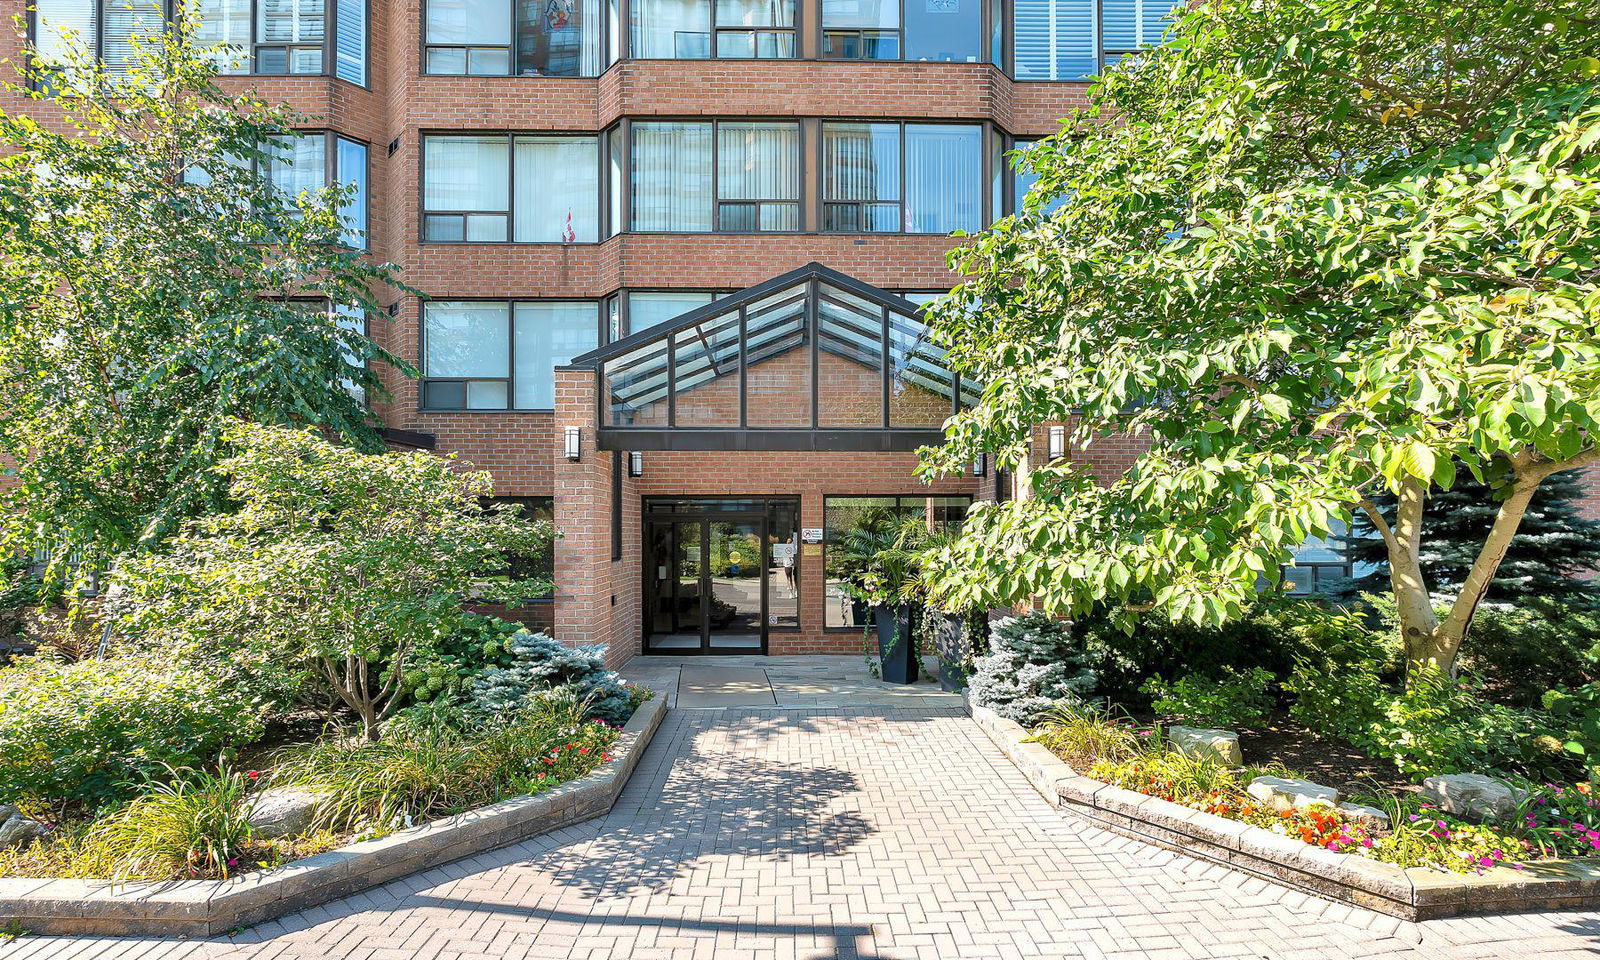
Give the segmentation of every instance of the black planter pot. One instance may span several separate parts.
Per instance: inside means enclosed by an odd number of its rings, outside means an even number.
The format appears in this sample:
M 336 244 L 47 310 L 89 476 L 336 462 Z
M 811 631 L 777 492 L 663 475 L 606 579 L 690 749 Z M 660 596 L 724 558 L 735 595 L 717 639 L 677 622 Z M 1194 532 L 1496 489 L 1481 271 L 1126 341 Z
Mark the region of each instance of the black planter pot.
M 936 614 L 933 629 L 939 662 L 939 676 L 941 688 L 946 691 L 957 692 L 967 687 L 967 677 L 964 666 L 971 651 L 962 618 L 943 614 Z
M 880 675 L 884 682 L 906 684 L 915 683 L 919 673 L 916 652 L 916 639 L 913 633 L 913 608 L 910 604 L 893 607 L 877 604 L 871 608 L 877 633 L 880 659 Z

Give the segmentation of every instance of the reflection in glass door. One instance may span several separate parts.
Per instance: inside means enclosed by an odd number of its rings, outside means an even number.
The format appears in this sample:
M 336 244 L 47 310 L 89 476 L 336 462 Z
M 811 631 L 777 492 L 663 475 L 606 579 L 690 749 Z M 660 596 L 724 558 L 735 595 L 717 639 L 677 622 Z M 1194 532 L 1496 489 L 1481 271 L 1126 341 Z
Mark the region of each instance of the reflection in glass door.
M 761 520 L 707 521 L 709 527 L 707 541 L 709 561 L 705 579 L 709 589 L 709 645 L 713 648 L 759 650 L 762 645 L 763 524 Z

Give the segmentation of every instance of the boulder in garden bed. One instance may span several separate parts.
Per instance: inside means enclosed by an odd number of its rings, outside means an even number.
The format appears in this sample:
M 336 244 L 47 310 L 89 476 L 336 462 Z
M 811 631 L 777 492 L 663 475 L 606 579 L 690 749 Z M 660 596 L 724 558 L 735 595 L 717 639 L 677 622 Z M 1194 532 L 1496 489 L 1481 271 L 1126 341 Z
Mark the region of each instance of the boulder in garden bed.
M 1381 829 L 1388 829 L 1390 825 L 1390 819 L 1387 812 L 1379 808 L 1367 805 L 1346 802 L 1337 804 L 1337 809 L 1345 814 L 1347 818 L 1370 828 Z
M 1173 726 L 1167 729 L 1167 738 L 1174 750 L 1192 758 L 1213 758 L 1228 767 L 1242 767 L 1242 754 L 1239 744 L 1238 732 L 1220 729 Z
M 1526 797 L 1526 792 L 1500 780 L 1479 774 L 1460 773 L 1430 777 L 1423 780 L 1422 794 L 1446 812 L 1468 818 L 1482 820 L 1503 820 L 1512 815 L 1518 804 Z
M 1304 810 L 1316 805 L 1338 805 L 1340 793 L 1336 788 L 1320 785 L 1304 779 L 1261 776 L 1251 781 L 1247 788 L 1247 793 L 1259 802 L 1280 813 L 1289 810 Z
M 255 796 L 249 817 L 250 823 L 261 837 L 276 838 L 307 833 L 314 826 L 319 809 L 331 796 L 331 791 L 308 787 L 284 786 L 265 789 Z
M 48 833 L 49 829 L 45 824 L 23 817 L 14 805 L 0 805 L 0 848 L 23 845 Z

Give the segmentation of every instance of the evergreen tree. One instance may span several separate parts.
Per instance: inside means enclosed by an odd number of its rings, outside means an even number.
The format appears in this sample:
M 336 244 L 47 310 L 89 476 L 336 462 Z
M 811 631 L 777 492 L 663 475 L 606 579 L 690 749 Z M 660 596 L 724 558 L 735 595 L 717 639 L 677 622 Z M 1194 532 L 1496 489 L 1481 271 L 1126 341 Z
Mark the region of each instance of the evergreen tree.
M 1600 585 L 1574 575 L 1582 572 L 1600 570 L 1600 522 L 1580 516 L 1574 502 L 1584 495 L 1582 471 L 1566 471 L 1547 478 L 1533 497 L 1491 585 L 1486 600 L 1520 604 L 1543 599 L 1600 601 Z M 1423 520 L 1423 552 L 1420 559 L 1427 586 L 1434 594 L 1452 594 L 1459 590 L 1484 543 L 1500 507 L 1495 488 L 1460 469 L 1455 484 L 1449 491 L 1436 491 L 1428 500 Z M 1358 512 L 1347 539 L 1347 554 L 1354 563 L 1373 566 L 1372 573 L 1351 580 L 1347 593 L 1389 591 L 1388 550 L 1366 517 Z M 1394 523 L 1395 499 L 1388 495 L 1376 503 L 1386 522 Z
M 1079 704 L 1095 690 L 1096 682 L 1082 638 L 1074 636 L 1070 623 L 1039 611 L 1000 620 L 991 633 L 989 654 L 977 657 L 971 684 L 972 701 L 1027 726 L 1052 709 Z

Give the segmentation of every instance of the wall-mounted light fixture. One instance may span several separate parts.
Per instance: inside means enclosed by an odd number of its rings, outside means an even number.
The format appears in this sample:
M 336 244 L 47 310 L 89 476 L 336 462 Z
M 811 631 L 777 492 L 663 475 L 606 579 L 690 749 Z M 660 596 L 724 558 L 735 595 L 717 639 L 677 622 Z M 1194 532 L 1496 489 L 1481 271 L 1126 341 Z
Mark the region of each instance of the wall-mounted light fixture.
M 1066 453 L 1066 440 L 1065 427 L 1061 425 L 1050 425 L 1048 429 L 1047 455 L 1049 460 L 1053 461 L 1063 458 Z
M 985 477 L 987 473 L 987 452 L 979 452 L 972 462 L 972 476 L 977 477 Z
M 641 477 L 643 474 L 644 461 L 642 452 L 637 451 L 633 451 L 629 453 L 627 473 L 629 477 Z
M 566 460 L 577 462 L 580 458 L 581 452 L 581 428 L 577 426 L 567 426 L 564 431 L 564 447 Z

